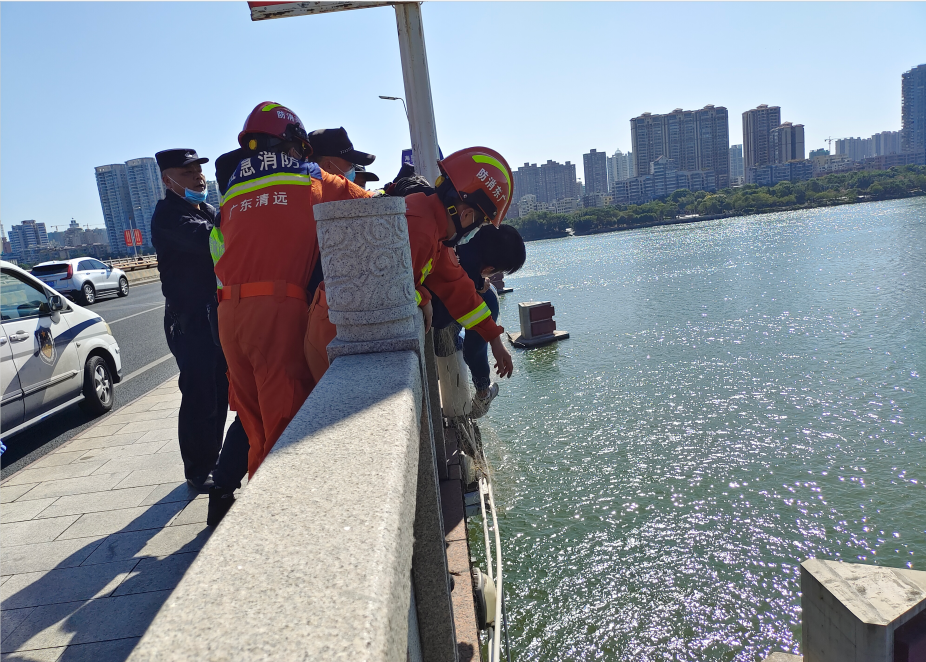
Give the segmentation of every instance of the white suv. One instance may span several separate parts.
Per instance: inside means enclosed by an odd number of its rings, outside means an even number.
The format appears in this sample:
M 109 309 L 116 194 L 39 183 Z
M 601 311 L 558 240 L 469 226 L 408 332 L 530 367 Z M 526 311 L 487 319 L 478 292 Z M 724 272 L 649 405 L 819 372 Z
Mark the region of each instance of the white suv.
M 93 304 L 100 293 L 117 293 L 121 298 L 129 294 L 129 282 L 124 272 L 93 258 L 84 257 L 61 261 L 45 262 L 37 265 L 31 270 L 31 274 L 62 294 L 85 305 Z
M 99 316 L 65 299 L 28 273 L 3 260 L 0 264 L 0 378 L 2 389 L 0 408 L 0 429 L 5 439 L 77 402 L 90 412 L 101 414 L 112 409 L 115 398 L 115 384 L 122 380 L 120 349 L 108 324 Z

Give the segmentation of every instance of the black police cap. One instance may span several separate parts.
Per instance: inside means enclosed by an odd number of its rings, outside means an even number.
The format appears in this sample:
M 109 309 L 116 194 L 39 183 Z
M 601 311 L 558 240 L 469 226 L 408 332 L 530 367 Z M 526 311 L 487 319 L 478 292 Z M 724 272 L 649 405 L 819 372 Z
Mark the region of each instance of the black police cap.
M 155 154 L 156 161 L 161 171 L 171 168 L 183 167 L 192 164 L 203 164 L 208 162 L 209 158 L 200 158 L 195 150 L 186 148 L 176 148 L 161 151 Z
M 327 156 L 340 157 L 353 164 L 366 166 L 372 164 L 376 157 L 373 155 L 355 150 L 344 127 L 334 129 L 323 129 L 312 131 L 309 135 L 309 140 L 313 151 L 312 158 L 317 161 L 321 157 Z

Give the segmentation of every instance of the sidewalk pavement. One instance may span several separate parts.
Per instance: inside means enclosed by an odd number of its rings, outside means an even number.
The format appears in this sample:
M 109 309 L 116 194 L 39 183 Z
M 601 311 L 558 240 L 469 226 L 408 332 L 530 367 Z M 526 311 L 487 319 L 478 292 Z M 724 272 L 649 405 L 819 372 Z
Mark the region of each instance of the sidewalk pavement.
M 181 399 L 175 376 L 0 484 L 0 662 L 124 662 L 212 532 L 205 524 L 208 498 L 187 489 L 177 439 L 177 418 Z M 235 418 L 230 413 L 226 428 Z

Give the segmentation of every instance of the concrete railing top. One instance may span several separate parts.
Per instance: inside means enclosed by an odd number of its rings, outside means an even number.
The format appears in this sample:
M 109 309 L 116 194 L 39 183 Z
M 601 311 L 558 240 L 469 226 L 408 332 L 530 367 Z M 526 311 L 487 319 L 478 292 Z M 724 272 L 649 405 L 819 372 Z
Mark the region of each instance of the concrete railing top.
M 131 657 L 131 662 L 226 660 L 406 660 L 409 598 L 418 457 L 421 390 L 419 359 L 412 351 L 343 357 L 334 362 L 160 612 Z

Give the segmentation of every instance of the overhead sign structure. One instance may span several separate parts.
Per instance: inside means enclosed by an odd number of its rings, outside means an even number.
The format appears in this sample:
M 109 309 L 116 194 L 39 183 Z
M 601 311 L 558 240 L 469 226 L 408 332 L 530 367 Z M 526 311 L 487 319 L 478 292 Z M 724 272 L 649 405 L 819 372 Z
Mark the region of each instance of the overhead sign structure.
M 288 2 L 248 1 L 253 21 L 393 5 L 395 9 L 409 126 L 412 144 L 413 157 L 417 172 L 425 177 L 429 182 L 434 183 L 439 175 L 438 161 L 439 153 L 420 6 L 419 2 L 384 2 L 380 0 L 367 0 L 335 1 Z

